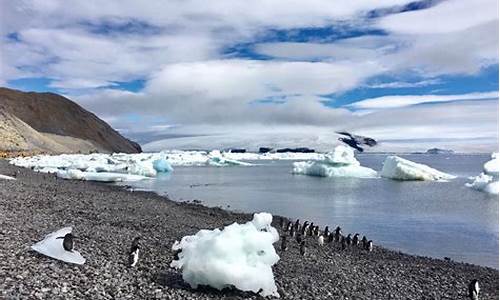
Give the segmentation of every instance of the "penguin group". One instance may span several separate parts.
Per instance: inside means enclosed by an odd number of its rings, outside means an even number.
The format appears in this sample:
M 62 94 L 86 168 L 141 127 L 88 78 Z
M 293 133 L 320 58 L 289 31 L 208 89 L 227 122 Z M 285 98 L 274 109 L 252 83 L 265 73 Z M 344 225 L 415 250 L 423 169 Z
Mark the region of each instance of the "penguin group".
M 305 221 L 301 224 L 300 218 L 294 222 L 280 216 L 279 223 L 279 228 L 281 231 L 281 244 L 280 251 L 288 251 L 288 242 L 295 240 L 299 246 L 299 252 L 301 256 L 306 256 L 307 250 L 306 242 L 310 240 L 315 239 L 320 248 L 328 244 L 340 244 L 340 248 L 343 250 L 350 248 L 356 248 L 372 252 L 373 250 L 373 242 L 364 236 L 360 239 L 360 235 L 359 233 L 344 235 L 343 236 L 341 227 L 337 226 L 332 232 L 327 224 L 322 231 L 319 225 L 317 225 L 313 222 Z

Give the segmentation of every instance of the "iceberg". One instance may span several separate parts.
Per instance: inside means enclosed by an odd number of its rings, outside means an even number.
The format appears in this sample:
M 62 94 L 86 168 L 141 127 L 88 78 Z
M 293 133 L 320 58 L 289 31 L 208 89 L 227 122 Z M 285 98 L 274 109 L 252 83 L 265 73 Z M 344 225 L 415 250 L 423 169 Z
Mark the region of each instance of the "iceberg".
M 498 158 L 498 153 L 492 153 L 492 159 L 485 163 L 483 167 L 483 172 L 479 175 L 475 177 L 471 177 L 472 182 L 464 184 L 468 187 L 491 194 L 495 195 L 499 195 L 499 172 L 500 162 Z
M 333 152 L 325 154 L 323 160 L 317 161 L 295 162 L 293 165 L 292 173 L 312 176 L 325 177 L 347 177 L 370 178 L 377 177 L 377 172 L 373 169 L 361 166 L 359 162 L 355 157 L 352 149 L 342 145 L 335 147 Z
M 228 166 L 234 166 L 238 165 L 243 166 L 251 166 L 252 164 L 236 160 L 226 158 L 219 150 L 212 150 L 208 155 L 207 165 L 219 167 Z
M 56 239 L 59 237 L 63 237 L 67 234 L 72 232 L 72 227 L 66 227 L 59 230 L 49 234 L 41 241 L 30 247 L 37 252 L 50 257 L 56 259 L 69 263 L 72 263 L 81 265 L 85 263 L 85 260 L 78 251 L 66 251 L 63 247 L 63 239 Z
M 452 179 L 457 177 L 455 176 L 441 172 L 426 165 L 413 162 L 403 158 L 396 156 L 387 156 L 384 162 L 382 170 L 380 174 L 383 177 L 392 179 L 405 181 L 406 180 L 447 180 Z
M 244 224 L 234 223 L 222 229 L 206 230 L 201 230 L 194 235 L 183 237 L 180 242 L 176 241 L 172 247 L 173 251 L 179 251 L 177 260 L 172 260 L 170 267 L 181 269 L 183 278 L 192 288 L 196 288 L 200 285 L 207 285 L 220 290 L 224 288 L 233 286 L 242 291 L 252 291 L 263 296 L 279 296 L 271 267 L 280 259 L 272 245 L 279 240 L 278 232 L 271 226 L 272 215 L 268 213 L 259 213 L 253 215 L 253 220 Z
M 161 173 L 165 173 L 172 172 L 173 170 L 173 169 L 169 162 L 164 158 L 161 158 L 154 161 L 153 162 L 153 167 L 157 172 Z

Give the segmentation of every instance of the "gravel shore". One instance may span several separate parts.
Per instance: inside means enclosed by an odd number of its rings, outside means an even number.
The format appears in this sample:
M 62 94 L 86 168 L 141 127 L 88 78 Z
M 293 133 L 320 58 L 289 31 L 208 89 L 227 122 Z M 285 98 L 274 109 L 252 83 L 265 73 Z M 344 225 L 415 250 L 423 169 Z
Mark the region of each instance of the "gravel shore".
M 6 160 L 0 160 L 0 174 L 15 176 L 17 180 L 0 180 L 0 298 L 11 299 L 259 299 L 258 295 L 228 289 L 221 291 L 205 287 L 194 290 L 184 283 L 180 271 L 168 268 L 173 256 L 171 246 L 175 240 L 204 228 L 210 229 L 234 222 L 246 222 L 253 217 L 248 214 L 240 214 L 190 203 L 178 203 L 148 192 L 129 192 L 125 188 L 97 183 L 61 180 L 52 175 L 36 173 L 9 165 Z M 279 242 L 274 244 L 281 259 L 273 268 L 278 289 L 282 299 L 465 299 L 469 280 L 478 279 L 480 283 L 480 299 L 498 299 L 498 271 L 494 269 L 450 261 L 414 256 L 382 248 L 375 245 L 373 253 L 352 247 L 342 251 L 337 243 L 318 246 L 314 237 L 307 241 L 308 252 L 305 257 L 299 256 L 299 248 L 296 242 L 289 242 L 289 249 L 285 252 L 279 251 Z M 51 232 L 66 226 L 73 226 L 73 233 L 80 238 L 75 241 L 75 247 L 88 261 L 82 266 L 67 264 L 38 254 L 30 250 L 30 246 Z M 137 268 L 128 268 L 126 253 L 133 239 L 139 235 L 142 240 L 142 252 Z M 330 224 L 331 230 L 338 224 Z

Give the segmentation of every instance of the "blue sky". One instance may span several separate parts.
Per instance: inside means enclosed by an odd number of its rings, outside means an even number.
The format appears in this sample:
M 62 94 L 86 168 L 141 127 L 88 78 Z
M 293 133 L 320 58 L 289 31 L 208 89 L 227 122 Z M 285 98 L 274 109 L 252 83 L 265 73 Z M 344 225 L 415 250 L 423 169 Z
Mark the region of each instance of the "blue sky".
M 196 145 L 196 136 L 213 136 L 214 148 L 222 136 L 225 144 L 248 144 L 243 140 L 254 140 L 248 135 L 289 136 L 289 143 L 300 141 L 336 140 L 332 133 L 336 129 L 351 130 L 387 141 L 405 140 L 405 147 L 427 147 L 436 131 L 442 133 L 442 140 L 464 141 L 445 146 L 456 147 L 465 151 L 488 150 L 498 145 L 498 2 L 493 0 L 402 1 L 394 0 L 349 2 L 316 0 L 308 3 L 273 1 L 205 1 L 191 0 L 180 3 L 157 1 L 139 4 L 135 1 L 83 1 L 70 8 L 61 1 L 53 0 L 43 1 L 2 2 L 2 69 L 0 80 L 3 86 L 29 91 L 50 92 L 64 94 L 97 114 L 127 136 L 145 141 L 180 136 L 190 138 L 168 139 L 160 147 Z M 385 115 L 404 115 L 412 110 L 422 123 L 409 126 L 406 119 L 394 117 L 388 122 Z M 429 105 L 433 107 L 423 115 L 420 105 Z M 434 116 L 450 117 L 445 124 Z M 387 148 L 399 149 L 397 145 L 388 143 Z M 470 115 L 471 104 L 478 114 Z M 328 141 L 317 147 L 331 147 Z

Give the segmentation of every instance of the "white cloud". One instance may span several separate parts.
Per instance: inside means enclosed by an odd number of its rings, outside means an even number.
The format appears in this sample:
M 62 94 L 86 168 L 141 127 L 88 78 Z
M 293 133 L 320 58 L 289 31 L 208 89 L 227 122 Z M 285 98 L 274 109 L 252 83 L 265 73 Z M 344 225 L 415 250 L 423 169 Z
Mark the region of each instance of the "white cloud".
M 365 99 L 349 105 L 348 106 L 355 109 L 366 109 L 370 110 L 379 109 L 384 109 L 408 106 L 425 103 L 445 102 L 461 100 L 475 100 L 494 99 L 498 99 L 498 91 L 494 91 L 490 92 L 461 94 L 457 95 L 402 95 L 384 96 L 375 98 Z

